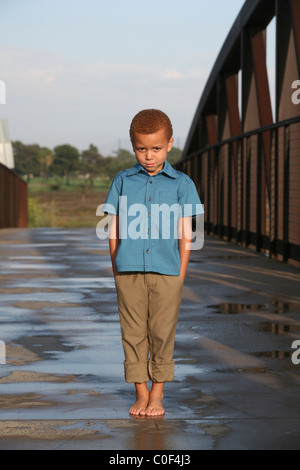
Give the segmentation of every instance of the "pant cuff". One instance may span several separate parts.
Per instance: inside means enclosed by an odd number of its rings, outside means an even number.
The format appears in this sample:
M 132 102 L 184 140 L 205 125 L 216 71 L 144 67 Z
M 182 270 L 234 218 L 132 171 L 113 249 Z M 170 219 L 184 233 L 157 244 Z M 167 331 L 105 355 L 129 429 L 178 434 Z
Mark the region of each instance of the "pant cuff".
M 125 381 L 128 383 L 142 383 L 146 382 L 150 379 L 148 371 L 148 362 L 135 362 L 133 363 L 124 361 L 124 369 Z
M 150 360 L 149 363 L 148 367 L 150 379 L 154 382 L 169 382 L 174 380 L 174 371 L 175 363 L 176 362 L 172 361 L 168 363 L 160 363 L 154 362 Z

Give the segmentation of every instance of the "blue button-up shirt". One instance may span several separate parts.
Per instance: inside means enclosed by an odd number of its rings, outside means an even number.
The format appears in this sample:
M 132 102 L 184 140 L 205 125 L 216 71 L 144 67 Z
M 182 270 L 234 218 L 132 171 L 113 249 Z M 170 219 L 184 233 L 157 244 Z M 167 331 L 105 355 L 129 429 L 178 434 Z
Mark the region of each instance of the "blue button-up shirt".
M 170 275 L 180 275 L 180 260 L 177 229 L 178 225 L 178 219 L 182 217 L 193 216 L 204 213 L 196 188 L 192 180 L 185 174 L 174 169 L 166 160 L 163 169 L 154 175 L 149 175 L 147 171 L 138 163 L 131 168 L 120 172 L 114 178 L 102 209 L 103 212 L 119 216 L 119 243 L 117 255 L 115 261 L 118 272 L 130 271 L 147 272 L 155 272 Z

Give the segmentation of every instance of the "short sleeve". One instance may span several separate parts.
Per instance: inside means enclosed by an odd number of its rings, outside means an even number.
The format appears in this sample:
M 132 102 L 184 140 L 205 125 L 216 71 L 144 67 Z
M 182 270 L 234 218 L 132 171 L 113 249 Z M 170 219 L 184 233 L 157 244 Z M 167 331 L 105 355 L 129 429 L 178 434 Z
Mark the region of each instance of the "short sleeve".
M 102 207 L 102 211 L 105 213 L 114 215 L 118 215 L 119 213 L 119 197 L 121 193 L 122 182 L 121 175 L 117 174 L 112 182 L 111 186 L 108 193 L 104 203 Z
M 178 197 L 183 217 L 194 217 L 198 215 L 204 214 L 204 208 L 200 200 L 196 187 L 194 183 L 188 176 L 183 174 L 181 184 L 180 184 Z

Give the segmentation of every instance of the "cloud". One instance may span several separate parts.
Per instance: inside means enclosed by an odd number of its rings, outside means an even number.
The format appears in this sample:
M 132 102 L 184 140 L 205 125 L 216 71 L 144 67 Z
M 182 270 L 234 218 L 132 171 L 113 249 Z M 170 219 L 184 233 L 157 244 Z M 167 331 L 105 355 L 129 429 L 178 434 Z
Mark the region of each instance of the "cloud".
M 135 112 L 146 107 L 159 107 L 172 115 L 177 135 L 184 136 L 187 132 L 204 83 L 205 73 L 200 69 L 181 70 L 141 64 L 108 63 L 103 61 L 83 63 L 67 59 L 53 52 L 7 47 L 2 47 L 0 57 L 1 79 L 5 81 L 7 86 L 7 104 L 5 109 L 9 123 L 12 139 L 27 142 L 35 142 L 52 147 L 61 142 L 68 141 L 79 148 L 86 148 L 91 141 L 100 146 L 102 141 L 109 141 L 127 135 L 128 121 Z
M 165 69 L 161 67 L 156 67 L 138 64 L 126 64 L 98 62 L 93 62 L 86 64 L 78 63 L 74 61 L 66 60 L 54 53 L 46 53 L 42 51 L 17 49 L 12 47 L 2 48 L 0 58 L 0 66 L 2 70 L 3 79 L 9 82 L 27 87 L 24 92 L 31 90 L 37 91 L 36 86 L 39 85 L 41 87 L 50 83 L 56 83 L 62 86 L 78 86 L 106 84 L 114 83 L 122 86 L 122 80 L 127 81 L 133 84 L 147 84 L 177 80 L 182 80 L 187 81 L 201 78 L 203 74 L 202 70 L 198 69 L 194 69 L 188 70 L 183 73 L 176 69 Z
M 165 77 L 166 79 L 175 80 L 182 79 L 182 75 L 178 70 L 172 69 L 174 70 L 167 70 L 165 73 Z

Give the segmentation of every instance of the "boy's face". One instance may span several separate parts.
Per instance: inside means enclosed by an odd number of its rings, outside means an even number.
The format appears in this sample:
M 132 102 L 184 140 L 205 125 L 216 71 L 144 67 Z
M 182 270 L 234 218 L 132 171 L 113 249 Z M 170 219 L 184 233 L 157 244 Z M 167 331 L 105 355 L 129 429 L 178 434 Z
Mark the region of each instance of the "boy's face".
M 146 134 L 134 133 L 133 148 L 137 160 L 140 164 L 150 175 L 154 175 L 160 171 L 163 167 L 165 161 L 167 157 L 167 153 L 171 150 L 173 143 L 173 138 L 168 140 L 165 129 L 163 128 L 155 133 L 151 134 Z

